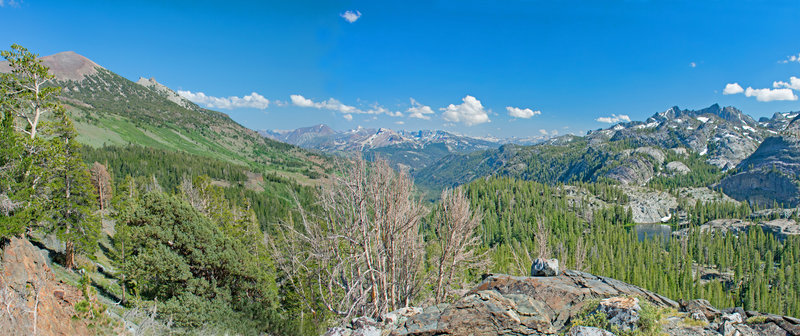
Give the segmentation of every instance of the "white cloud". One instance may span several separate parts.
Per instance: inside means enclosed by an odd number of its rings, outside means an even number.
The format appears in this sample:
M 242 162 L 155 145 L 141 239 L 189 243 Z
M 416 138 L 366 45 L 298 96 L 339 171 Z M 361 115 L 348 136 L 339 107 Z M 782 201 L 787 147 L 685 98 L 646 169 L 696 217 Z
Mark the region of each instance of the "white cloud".
M 621 114 L 621 115 L 612 114 L 610 117 L 600 117 L 595 120 L 599 122 L 614 124 L 612 123 L 618 123 L 623 121 L 626 122 L 630 122 L 631 120 L 629 116 Z
M 548 131 L 544 129 L 539 129 L 539 133 L 543 135 L 547 135 L 548 133 Z
M 351 114 L 346 114 L 342 117 L 345 117 L 343 118 L 349 121 L 352 121 L 353 117 Z
M 295 94 L 290 96 L 293 105 L 301 107 L 308 107 L 335 111 L 346 114 L 370 114 L 374 115 L 381 114 L 385 114 L 394 117 L 402 117 L 403 113 L 399 111 L 393 111 L 381 106 L 377 104 L 372 105 L 369 109 L 363 110 L 356 107 L 344 104 L 334 98 L 330 98 L 324 101 L 316 102 L 301 95 Z
M 532 117 L 536 115 L 540 115 L 541 111 L 538 110 L 534 111 L 529 108 L 522 109 L 517 107 L 506 106 L 506 110 L 508 111 L 509 115 L 515 118 L 520 118 L 527 119 Z
M 459 105 L 450 104 L 448 107 L 439 109 L 443 111 L 442 115 L 445 120 L 453 122 L 461 122 L 468 126 L 471 126 L 483 123 L 490 122 L 490 120 L 487 113 L 479 100 L 472 96 L 468 95 L 462 99 L 463 103 Z
M 750 97 L 756 97 L 757 100 L 763 102 L 790 100 L 792 101 L 798 100 L 798 98 L 791 89 L 787 88 L 775 89 L 763 88 L 765 89 L 755 89 L 748 87 L 745 91 L 745 96 Z
M 800 78 L 798 78 L 794 76 L 793 75 L 790 79 L 789 83 L 788 83 L 781 81 L 777 81 L 773 83 L 773 87 L 776 88 L 787 88 L 795 90 L 800 91 Z
M 255 92 L 242 97 L 233 96 L 227 97 L 219 97 L 209 96 L 202 92 L 194 92 L 181 90 L 177 90 L 179 95 L 193 102 L 204 105 L 210 108 L 228 109 L 239 108 L 248 108 L 265 109 L 269 106 L 270 101 L 261 95 Z
M 0 7 L 7 7 L 5 6 L 14 7 L 19 7 L 19 6 L 22 1 L 11 0 L 7 1 L 3 0 L 0 0 Z
M 343 18 L 350 23 L 354 23 L 356 21 L 361 17 L 361 13 L 358 11 L 353 12 L 348 10 L 344 13 L 339 15 Z
M 392 111 L 376 104 L 369 109 L 369 110 L 357 112 L 355 113 L 376 114 L 386 114 L 393 117 L 402 117 L 403 113 L 399 111 Z
M 800 54 L 796 55 L 792 55 L 788 56 L 785 60 L 780 61 L 780 63 L 785 63 L 796 62 L 800 63 Z
M 319 102 L 315 102 L 300 95 L 295 95 L 290 96 L 292 103 L 297 106 L 304 107 L 311 107 L 319 109 L 323 109 L 337 111 L 343 113 L 360 113 L 357 108 L 352 106 L 346 105 L 333 98 L 329 98 L 328 100 Z
M 409 117 L 414 118 L 428 120 L 431 118 L 427 115 L 435 112 L 428 106 L 426 106 L 419 103 L 413 98 L 410 98 L 411 106 L 406 112 L 409 113 Z
M 406 123 L 403 121 L 396 121 L 395 124 L 399 125 L 403 125 Z
M 690 67 L 695 68 L 697 65 L 695 62 L 690 62 Z
M 744 92 L 744 89 L 737 83 L 730 83 L 725 86 L 725 87 L 723 91 L 723 95 L 727 95 L 738 94 Z

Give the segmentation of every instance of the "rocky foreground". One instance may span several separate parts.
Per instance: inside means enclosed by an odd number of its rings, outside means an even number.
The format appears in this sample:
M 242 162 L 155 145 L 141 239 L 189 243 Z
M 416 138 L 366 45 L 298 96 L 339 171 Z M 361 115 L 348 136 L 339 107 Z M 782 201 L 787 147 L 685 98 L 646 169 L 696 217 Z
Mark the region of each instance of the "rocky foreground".
M 33 246 L 28 240 L 12 238 L 3 249 L 0 267 L 0 319 L 0 334 L 5 335 L 87 335 L 92 334 L 88 328 L 88 323 L 82 319 L 72 317 L 80 315 L 75 308 L 76 304 L 84 299 L 82 292 L 74 287 L 56 279 L 40 249 Z
M 625 334 L 636 333 L 645 314 L 643 308 L 646 304 L 658 312 L 651 334 L 680 335 L 800 335 L 800 319 L 748 311 L 738 308 L 731 308 L 720 311 L 703 299 L 680 303 L 638 287 L 614 279 L 568 270 L 556 276 L 536 277 L 521 277 L 505 275 L 490 275 L 457 302 L 421 308 L 411 307 L 385 314 L 380 321 L 364 317 L 356 318 L 346 326 L 329 329 L 325 335 L 335 336 L 426 335 L 549 335 L 553 334 L 584 335 L 616 335 L 609 331 L 581 324 L 594 314 L 603 313 L 606 329 Z

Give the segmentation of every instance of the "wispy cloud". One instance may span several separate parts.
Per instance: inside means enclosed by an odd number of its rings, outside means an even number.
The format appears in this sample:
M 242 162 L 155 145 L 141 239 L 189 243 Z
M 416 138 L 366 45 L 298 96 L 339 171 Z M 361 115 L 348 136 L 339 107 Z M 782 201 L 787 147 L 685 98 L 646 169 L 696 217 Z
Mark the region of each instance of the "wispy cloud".
M 347 105 L 342 103 L 336 99 L 330 97 L 328 100 L 316 102 L 303 96 L 298 94 L 295 94 L 290 96 L 291 101 L 293 105 L 301 107 L 307 107 L 335 111 L 346 114 L 371 114 L 375 115 L 380 114 L 384 114 L 395 117 L 399 117 L 404 116 L 402 112 L 390 110 L 377 104 L 372 105 L 369 109 L 360 109 L 354 106 Z M 346 119 L 351 120 L 352 116 L 348 119 L 345 115 Z
M 490 120 L 487 113 L 479 100 L 472 96 L 468 95 L 462 99 L 463 103 L 458 105 L 451 104 L 445 108 L 441 108 L 443 118 L 447 121 L 465 124 L 467 126 L 471 126 L 488 122 L 490 122 Z
M 697 65 L 696 62 L 690 62 L 689 65 L 690 67 L 695 68 L 696 68 Z
M 361 17 L 361 13 L 358 11 L 349 11 L 349 10 L 344 13 L 339 15 L 342 17 L 342 18 L 350 23 L 354 23 L 355 22 Z
M 631 120 L 629 116 L 623 114 L 619 115 L 613 114 L 609 117 L 600 117 L 595 120 L 599 122 L 614 124 L 612 123 L 626 122 L 630 122 Z
M 410 98 L 411 106 L 407 111 L 409 117 L 414 118 L 429 120 L 430 118 L 429 114 L 434 114 L 434 111 L 428 106 L 423 105 L 418 102 L 413 98 Z
M 756 97 L 757 100 L 762 102 L 779 101 L 794 101 L 799 99 L 790 88 L 772 89 L 767 88 L 759 89 L 755 89 L 748 87 L 745 91 L 745 96 L 750 97 Z
M 227 109 L 242 108 L 248 108 L 265 109 L 269 106 L 270 102 L 267 98 L 255 92 L 242 97 L 233 96 L 227 97 L 219 97 L 209 96 L 202 92 L 194 92 L 181 90 L 177 90 L 179 95 L 191 101 L 205 106 L 211 108 Z
M 515 118 L 519 118 L 526 119 L 530 118 L 536 115 L 540 115 L 541 111 L 537 110 L 535 111 L 529 108 L 522 109 L 522 108 L 507 106 L 506 109 L 507 110 L 509 115 Z
M 344 113 L 357 113 L 357 108 L 353 106 L 346 105 L 333 98 L 327 99 L 329 100 L 319 102 L 315 102 L 300 95 L 291 95 L 290 97 L 293 104 L 297 106 L 304 107 L 311 107 L 319 109 L 323 109 L 336 111 Z
M 11 0 L 0 0 L 0 7 L 19 7 L 22 2 L 23 1 Z
M 744 89 L 737 83 L 728 83 L 725 87 L 723 91 L 723 95 L 729 95 L 738 94 L 744 92 Z
M 349 121 L 352 121 L 353 120 L 353 116 L 350 114 L 346 114 L 342 117 L 345 119 Z
M 778 62 L 783 63 L 785 63 L 784 64 L 792 62 L 796 62 L 800 63 L 800 54 L 796 55 L 793 55 L 787 56 L 787 58 L 781 61 Z

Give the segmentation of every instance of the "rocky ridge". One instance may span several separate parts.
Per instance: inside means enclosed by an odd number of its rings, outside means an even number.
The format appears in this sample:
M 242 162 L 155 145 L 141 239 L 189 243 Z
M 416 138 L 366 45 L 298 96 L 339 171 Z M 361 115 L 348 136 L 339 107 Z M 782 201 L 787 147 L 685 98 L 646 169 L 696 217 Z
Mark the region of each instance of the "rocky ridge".
M 140 76 L 136 83 L 145 87 L 149 88 L 154 91 L 171 101 L 186 109 L 198 109 L 198 106 L 185 98 L 182 97 L 174 91 L 163 85 L 159 83 L 152 77 L 148 79 Z
M 571 270 L 567 270 L 556 276 L 538 277 L 523 277 L 504 275 L 489 275 L 477 286 L 460 299 L 451 304 L 441 304 L 424 308 L 409 307 L 387 314 L 379 321 L 363 317 L 357 318 L 345 326 L 328 329 L 327 336 L 384 335 L 550 335 L 568 333 L 572 335 L 614 335 L 613 333 L 589 326 L 574 325 L 579 315 L 592 308 L 587 306 L 603 299 L 595 310 L 605 312 L 613 325 L 630 327 L 639 318 L 640 302 L 645 302 L 659 309 L 672 312 L 659 321 L 662 333 L 668 335 L 738 335 L 744 336 L 779 335 L 800 335 L 800 320 L 792 317 L 746 312 L 740 308 L 725 309 L 720 311 L 704 300 L 677 302 L 635 286 L 614 279 Z M 685 323 L 692 320 L 700 321 L 696 323 Z
M 565 136 L 554 138 L 533 146 L 506 145 L 474 154 L 454 154 L 443 158 L 415 174 L 415 178 L 423 184 L 452 185 L 465 184 L 475 178 L 488 175 L 500 174 L 552 184 L 560 182 L 613 180 L 622 184 L 643 186 L 654 178 L 664 176 L 668 177 L 690 174 L 693 166 L 698 167 L 704 162 L 723 171 L 730 170 L 755 151 L 764 138 L 778 133 L 773 127 L 784 127 L 777 119 L 772 122 L 758 122 L 734 107 L 722 107 L 715 104 L 703 109 L 691 110 L 674 107 L 655 114 L 644 121 L 635 121 L 619 123 L 608 128 L 591 131 L 585 136 Z M 463 174 L 464 169 L 473 173 Z M 547 171 L 542 171 L 542 166 L 547 167 Z
M 607 129 L 591 132 L 587 136 L 594 142 L 626 140 L 649 146 L 664 148 L 673 148 L 684 147 L 695 153 L 707 157 L 707 162 L 723 169 L 732 168 L 756 149 L 758 145 L 769 132 L 763 125 L 734 107 L 723 107 L 716 104 L 700 110 L 681 109 L 676 106 L 652 116 L 646 120 L 621 123 Z

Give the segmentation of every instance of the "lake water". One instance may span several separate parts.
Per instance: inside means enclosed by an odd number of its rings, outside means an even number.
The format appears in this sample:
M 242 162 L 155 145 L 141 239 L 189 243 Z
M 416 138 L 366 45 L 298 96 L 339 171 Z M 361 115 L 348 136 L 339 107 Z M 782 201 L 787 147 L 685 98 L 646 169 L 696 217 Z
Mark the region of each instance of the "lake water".
M 637 224 L 635 228 L 639 241 L 642 241 L 646 239 L 661 239 L 666 242 L 671 237 L 672 229 L 669 225 L 659 224 Z

